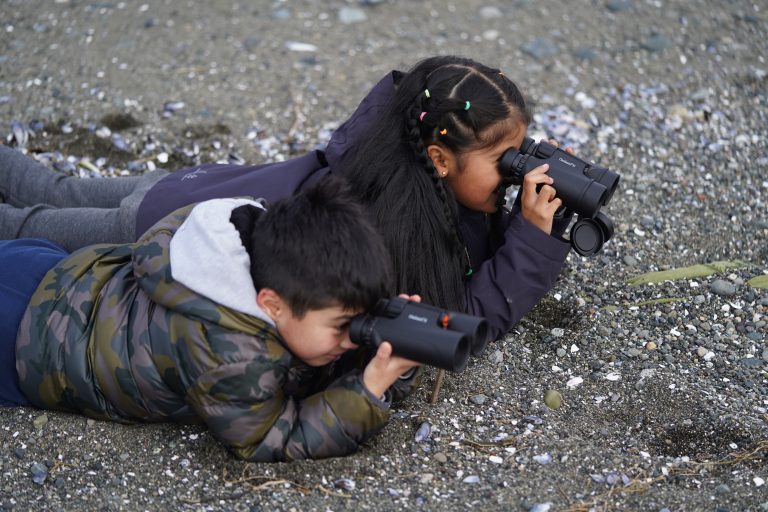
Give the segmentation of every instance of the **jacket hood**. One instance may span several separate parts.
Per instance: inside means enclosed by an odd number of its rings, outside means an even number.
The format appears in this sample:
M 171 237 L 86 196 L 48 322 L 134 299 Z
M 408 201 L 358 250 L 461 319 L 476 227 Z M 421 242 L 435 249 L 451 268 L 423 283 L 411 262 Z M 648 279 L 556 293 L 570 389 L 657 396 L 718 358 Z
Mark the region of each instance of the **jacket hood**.
M 361 141 L 366 138 L 371 127 L 375 124 L 393 96 L 396 85 L 402 76 L 401 72 L 395 70 L 387 74 L 375 85 L 358 106 L 352 115 L 333 132 L 332 136 L 325 149 L 325 157 L 332 172 L 344 165 L 347 159 L 352 157 L 361 145 Z
M 234 198 L 208 200 L 196 205 L 171 239 L 169 250 L 172 279 L 193 291 L 227 308 L 256 317 L 274 326 L 274 322 L 258 305 L 256 300 L 257 291 L 254 286 L 250 272 L 250 259 L 237 230 L 230 220 L 232 212 L 235 208 L 249 204 L 264 209 L 262 204 L 248 199 Z

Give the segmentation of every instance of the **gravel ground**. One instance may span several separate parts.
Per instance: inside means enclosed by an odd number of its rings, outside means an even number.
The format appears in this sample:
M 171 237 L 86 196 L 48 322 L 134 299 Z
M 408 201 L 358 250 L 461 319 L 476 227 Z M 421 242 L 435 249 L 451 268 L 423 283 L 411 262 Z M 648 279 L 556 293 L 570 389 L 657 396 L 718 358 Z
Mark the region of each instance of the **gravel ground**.
M 435 372 L 428 371 L 422 389 L 398 408 L 389 426 L 365 448 L 346 458 L 285 464 L 254 464 L 237 461 L 202 428 L 167 424 L 126 426 L 26 408 L 0 410 L 0 510 L 388 510 L 403 509 L 580 510 L 768 511 L 768 289 L 768 231 L 767 8 L 764 2 L 684 0 L 577 0 L 565 11 L 559 1 L 338 1 L 213 2 L 177 1 L 117 2 L 0 0 L 0 126 L 6 141 L 63 172 L 89 176 L 140 173 L 156 165 L 173 169 L 199 162 L 281 160 L 323 143 L 382 73 L 435 53 L 460 53 L 503 68 L 537 104 L 533 133 L 553 136 L 623 175 L 620 189 L 605 211 L 616 222 L 616 234 L 600 255 L 587 259 L 572 254 L 556 287 L 515 329 L 460 374 L 448 375 L 437 405 L 427 403 Z M 629 283 L 643 273 L 669 270 L 659 282 Z M 563 403 L 554 410 L 543 402 L 547 396 Z M 712 267 L 683 268 L 720 261 Z

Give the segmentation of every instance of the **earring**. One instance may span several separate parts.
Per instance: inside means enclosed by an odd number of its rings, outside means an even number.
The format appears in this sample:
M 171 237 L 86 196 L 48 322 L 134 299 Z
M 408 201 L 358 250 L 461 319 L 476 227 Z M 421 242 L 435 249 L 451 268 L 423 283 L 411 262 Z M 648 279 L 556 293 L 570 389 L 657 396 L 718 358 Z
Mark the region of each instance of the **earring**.
M 445 171 L 441 172 L 440 176 L 444 178 L 445 176 L 446 178 L 447 172 L 448 171 Z

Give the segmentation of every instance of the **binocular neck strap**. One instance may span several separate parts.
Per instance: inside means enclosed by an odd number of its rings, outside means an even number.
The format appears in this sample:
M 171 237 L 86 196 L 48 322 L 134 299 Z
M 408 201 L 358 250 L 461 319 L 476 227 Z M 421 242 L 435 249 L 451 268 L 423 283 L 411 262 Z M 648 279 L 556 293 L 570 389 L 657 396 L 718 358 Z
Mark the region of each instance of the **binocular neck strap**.
M 506 187 L 502 184 L 500 184 L 497 192 L 497 196 L 495 206 L 498 208 L 502 208 L 506 203 Z

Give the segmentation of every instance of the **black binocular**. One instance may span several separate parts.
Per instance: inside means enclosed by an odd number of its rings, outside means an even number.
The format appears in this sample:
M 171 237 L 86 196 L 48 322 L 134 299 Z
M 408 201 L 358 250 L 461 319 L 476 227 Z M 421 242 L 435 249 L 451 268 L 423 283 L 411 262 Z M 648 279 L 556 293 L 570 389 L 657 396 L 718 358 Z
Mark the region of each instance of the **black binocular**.
M 470 354 L 477 356 L 483 352 L 487 344 L 487 323 L 484 318 L 446 310 L 425 304 L 413 302 L 400 297 L 379 300 L 372 314 L 361 314 L 353 318 L 350 324 L 349 331 L 351 341 L 356 344 L 377 347 L 384 341 L 390 342 L 396 355 L 425 364 L 451 371 L 461 371 L 466 365 Z
M 601 207 L 608 204 L 618 185 L 620 176 L 606 168 L 600 167 L 576 157 L 546 142 L 535 143 L 533 139 L 525 137 L 519 150 L 511 148 L 505 151 L 499 160 L 498 166 L 504 188 L 521 184 L 525 175 L 533 169 L 546 163 L 550 166 L 547 175 L 553 179 L 552 186 L 565 207 L 574 211 L 579 218 L 570 231 L 570 240 L 572 248 L 581 256 L 591 256 L 599 252 L 605 242 L 614 235 L 614 225 L 610 218 L 600 211 Z

